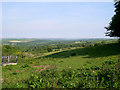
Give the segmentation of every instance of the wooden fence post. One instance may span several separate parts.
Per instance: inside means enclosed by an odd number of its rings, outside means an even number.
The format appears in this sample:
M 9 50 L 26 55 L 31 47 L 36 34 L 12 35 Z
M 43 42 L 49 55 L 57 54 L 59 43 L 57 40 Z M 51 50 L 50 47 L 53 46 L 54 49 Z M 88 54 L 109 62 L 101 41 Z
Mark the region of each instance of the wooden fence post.
M 17 55 L 16 57 L 16 64 L 17 62 Z
M 9 62 L 9 55 L 8 57 L 8 64 Z

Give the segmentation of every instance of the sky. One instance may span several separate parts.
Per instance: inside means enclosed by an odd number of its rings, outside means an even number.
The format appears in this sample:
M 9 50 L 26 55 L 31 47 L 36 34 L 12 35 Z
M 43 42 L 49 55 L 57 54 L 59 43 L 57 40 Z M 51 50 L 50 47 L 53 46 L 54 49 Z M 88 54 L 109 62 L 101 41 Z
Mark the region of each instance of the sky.
M 5 38 L 68 38 L 72 39 L 85 38 L 107 38 L 105 35 L 106 29 L 103 27 L 108 26 L 108 25 L 111 19 L 114 14 L 114 3 L 112 2 L 3 2 L 2 5 L 2 37 Z

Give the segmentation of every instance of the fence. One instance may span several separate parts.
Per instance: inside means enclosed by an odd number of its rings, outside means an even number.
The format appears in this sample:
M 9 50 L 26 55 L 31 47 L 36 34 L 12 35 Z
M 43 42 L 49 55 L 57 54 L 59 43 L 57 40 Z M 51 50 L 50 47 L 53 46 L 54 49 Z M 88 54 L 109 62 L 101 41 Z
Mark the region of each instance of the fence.
M 17 63 L 17 56 L 13 55 L 9 55 L 11 56 L 2 56 L 2 66 L 11 65 L 16 65 Z

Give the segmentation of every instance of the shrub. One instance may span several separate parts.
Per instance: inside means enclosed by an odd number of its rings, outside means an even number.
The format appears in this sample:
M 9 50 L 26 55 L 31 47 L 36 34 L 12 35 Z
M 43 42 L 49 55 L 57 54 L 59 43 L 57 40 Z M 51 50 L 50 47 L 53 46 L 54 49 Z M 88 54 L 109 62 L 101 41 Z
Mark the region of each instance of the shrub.
M 71 56 L 76 56 L 76 54 L 77 53 L 73 52 L 72 51 Z
M 27 64 L 23 65 L 22 64 L 21 68 L 25 68 L 30 66 Z

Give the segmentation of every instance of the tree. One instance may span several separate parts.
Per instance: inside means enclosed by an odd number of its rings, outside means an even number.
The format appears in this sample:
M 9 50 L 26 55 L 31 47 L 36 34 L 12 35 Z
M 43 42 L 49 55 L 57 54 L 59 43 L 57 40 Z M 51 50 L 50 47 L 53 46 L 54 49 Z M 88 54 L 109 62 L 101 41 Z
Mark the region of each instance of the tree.
M 119 0 L 115 0 L 115 5 L 114 3 L 115 8 L 115 12 L 114 10 L 115 14 L 112 18 L 112 21 L 110 22 L 108 27 L 104 27 L 107 29 L 106 36 L 114 37 L 118 37 L 120 41 L 120 1 Z
M 15 48 L 15 47 L 8 45 L 3 45 L 2 48 L 2 53 L 3 57 L 5 55 L 10 55 L 14 53 L 16 49 Z
M 49 52 L 53 51 L 52 50 L 52 49 L 48 47 L 47 50 Z

